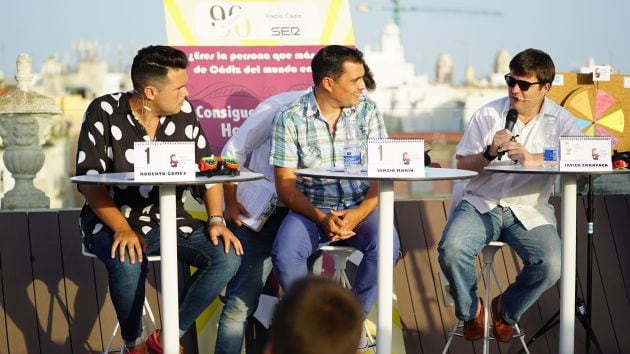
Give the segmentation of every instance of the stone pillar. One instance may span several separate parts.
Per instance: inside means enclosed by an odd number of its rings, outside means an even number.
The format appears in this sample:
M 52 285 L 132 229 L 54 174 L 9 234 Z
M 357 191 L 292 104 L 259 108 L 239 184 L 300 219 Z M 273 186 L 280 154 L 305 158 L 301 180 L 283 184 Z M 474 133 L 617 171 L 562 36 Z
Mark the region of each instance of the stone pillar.
M 43 192 L 34 186 L 33 180 L 43 165 L 45 157 L 41 147 L 45 142 L 50 132 L 51 118 L 61 113 L 60 109 L 55 105 L 53 98 L 46 97 L 32 91 L 32 60 L 28 54 L 21 54 L 17 61 L 17 73 L 15 77 L 17 84 L 17 89 L 5 95 L 0 97 L 0 136 L 5 149 L 3 156 L 3 162 L 15 180 L 15 186 L 5 194 L 0 203 L 0 207 L 4 209 L 17 209 L 48 208 L 50 204 L 49 198 Z

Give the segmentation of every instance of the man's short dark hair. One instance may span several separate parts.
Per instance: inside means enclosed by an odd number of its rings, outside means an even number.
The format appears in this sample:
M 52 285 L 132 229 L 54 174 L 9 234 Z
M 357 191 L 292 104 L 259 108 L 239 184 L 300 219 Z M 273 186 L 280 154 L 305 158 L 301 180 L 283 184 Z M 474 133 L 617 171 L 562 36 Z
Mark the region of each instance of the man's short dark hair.
M 363 79 L 364 81 L 365 86 L 367 90 L 372 91 L 376 89 L 376 83 L 373 76 L 373 73 L 365 61 L 364 60 L 363 67 L 364 65 L 365 74 Z
M 343 64 L 347 61 L 364 64 L 363 53 L 359 50 L 355 48 L 338 45 L 332 45 L 321 48 L 311 61 L 311 66 L 313 81 L 315 85 L 319 85 L 324 77 L 329 77 L 336 79 L 343 74 Z
M 362 330 L 364 314 L 357 296 L 337 283 L 327 278 L 311 276 L 299 280 L 294 283 L 280 300 L 275 309 L 270 332 L 270 343 L 274 354 L 352 354 L 356 353 Z
M 535 75 L 538 81 L 544 83 L 552 83 L 555 76 L 555 66 L 550 56 L 546 53 L 537 49 L 529 48 L 517 54 L 510 62 L 509 67 L 512 74 L 526 76 L 531 75 Z
M 165 82 L 169 68 L 182 69 L 186 69 L 188 62 L 186 55 L 181 51 L 175 48 L 168 46 L 155 45 L 146 47 L 139 50 L 133 61 L 131 68 L 131 77 L 133 86 L 135 90 L 141 92 L 146 86 L 153 85 L 158 87 Z

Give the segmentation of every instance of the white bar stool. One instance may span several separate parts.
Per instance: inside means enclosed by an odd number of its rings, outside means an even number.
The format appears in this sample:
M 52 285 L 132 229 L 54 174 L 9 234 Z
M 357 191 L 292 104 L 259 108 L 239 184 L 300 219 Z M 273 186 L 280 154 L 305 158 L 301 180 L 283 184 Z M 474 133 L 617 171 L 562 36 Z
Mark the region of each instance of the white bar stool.
M 347 246 L 327 245 L 321 247 L 320 250 L 330 255 L 333 260 L 335 270 L 332 279 L 340 284 L 347 289 L 351 291 L 352 287 L 346 273 L 346 265 L 348 260 L 353 253 L 357 251 L 356 248 Z M 368 328 L 367 322 L 364 322 L 364 328 L 368 342 L 367 348 L 373 348 L 375 345 L 375 341 Z
M 149 303 L 145 295 L 143 308 L 143 312 L 142 321 L 144 333 L 148 335 L 157 329 L 155 318 Z M 102 353 L 105 354 L 115 352 L 119 352 L 120 354 L 124 354 L 124 343 L 119 350 L 115 349 L 113 351 L 111 347 L 115 338 L 120 326 L 117 319 L 114 327 L 106 345 Z M 96 255 L 88 251 L 82 241 L 82 254 L 87 257 L 93 258 L 97 258 Z M 147 257 L 148 262 L 160 261 L 162 256 L 158 255 L 151 255 Z
M 492 241 L 482 249 L 482 254 L 483 266 L 477 278 L 478 282 L 482 277 L 486 280 L 485 292 L 483 301 L 484 303 L 484 337 L 482 338 L 483 344 L 483 354 L 489 354 L 489 342 L 496 339 L 490 335 L 490 310 L 491 299 L 490 290 L 491 274 L 501 294 L 504 290 L 501 286 L 499 279 L 493 266 L 493 261 L 495 253 L 503 246 L 509 246 L 506 242 Z M 448 340 L 441 354 L 446 354 L 452 341 L 455 336 L 462 337 L 463 321 L 459 320 L 449 332 Z M 523 351 L 528 354 L 530 353 L 528 349 L 524 338 L 525 334 L 520 328 L 517 323 L 513 325 L 515 332 L 512 338 L 519 338 L 522 344 Z

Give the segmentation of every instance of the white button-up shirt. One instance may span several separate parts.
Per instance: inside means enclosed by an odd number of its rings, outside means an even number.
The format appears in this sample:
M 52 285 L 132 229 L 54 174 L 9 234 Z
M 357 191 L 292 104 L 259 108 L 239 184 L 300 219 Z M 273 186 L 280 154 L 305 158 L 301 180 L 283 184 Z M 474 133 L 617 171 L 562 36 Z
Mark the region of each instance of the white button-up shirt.
M 471 179 L 465 187 L 463 199 L 469 202 L 481 213 L 486 213 L 498 205 L 510 208 L 521 223 L 528 230 L 544 224 L 556 224 L 554 210 L 548 201 L 552 190 L 554 175 L 548 174 L 518 174 L 486 172 L 482 170 L 477 177 Z M 475 112 L 456 150 L 456 155 L 465 156 L 479 153 L 491 144 L 495 133 L 505 128 L 506 115 L 510 107 L 509 99 L 506 97 L 489 103 Z M 570 136 L 583 135 L 577 124 L 576 118 L 563 108 L 548 98 L 544 98 L 544 102 L 538 115 L 525 125 L 518 119 L 512 131 L 514 136 L 519 135 L 516 139 L 529 153 L 542 153 L 545 136 L 544 130 L 548 115 L 556 117 L 557 130 L 558 136 Z M 501 161 L 495 159 L 489 165 L 514 164 L 505 155 Z
M 310 88 L 302 91 L 290 91 L 272 96 L 261 102 L 223 147 L 222 156 L 235 156 L 242 165 L 246 161 L 249 153 L 249 161 L 246 167 L 250 170 L 256 172 L 263 173 L 268 180 L 274 182 L 275 178 L 274 171 L 274 167 L 269 164 L 269 159 L 271 147 L 271 134 L 273 126 L 273 119 L 280 110 L 282 108 L 310 91 Z

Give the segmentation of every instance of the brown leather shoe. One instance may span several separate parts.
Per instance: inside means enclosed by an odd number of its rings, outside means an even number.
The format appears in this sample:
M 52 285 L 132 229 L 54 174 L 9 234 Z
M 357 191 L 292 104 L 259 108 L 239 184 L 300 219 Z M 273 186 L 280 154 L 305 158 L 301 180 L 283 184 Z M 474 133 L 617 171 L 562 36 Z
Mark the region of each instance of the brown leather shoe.
M 479 298 L 478 309 L 479 313 L 477 317 L 471 320 L 464 322 L 463 335 L 466 340 L 473 341 L 479 340 L 483 338 L 484 334 L 484 315 L 483 302 L 481 298 Z
M 502 317 L 499 310 L 499 301 L 500 295 L 499 295 L 493 299 L 491 303 L 492 314 L 493 324 L 493 331 L 495 339 L 502 342 L 510 342 L 513 337 L 513 326 L 505 322 Z

